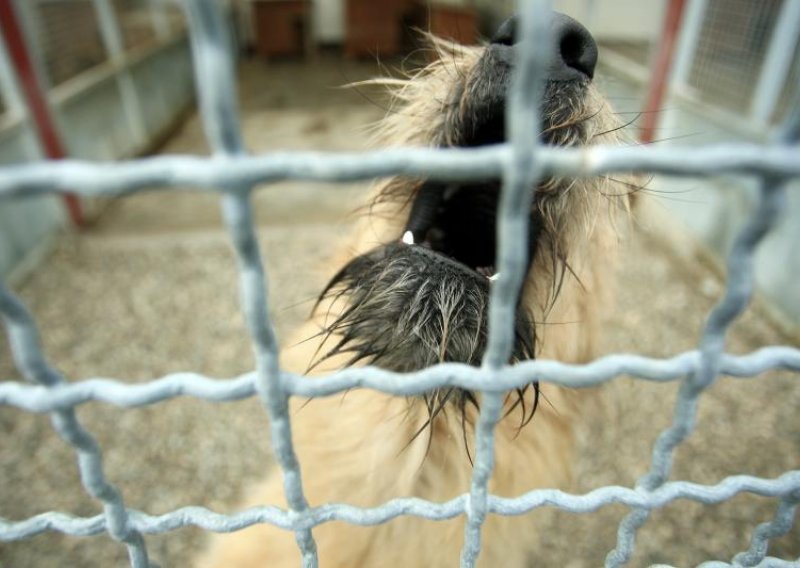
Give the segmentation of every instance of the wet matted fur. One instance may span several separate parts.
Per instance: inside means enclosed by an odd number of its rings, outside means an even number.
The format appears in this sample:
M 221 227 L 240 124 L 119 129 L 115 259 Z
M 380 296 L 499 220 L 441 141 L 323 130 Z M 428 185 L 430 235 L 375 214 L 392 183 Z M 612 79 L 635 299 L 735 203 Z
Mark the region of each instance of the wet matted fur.
M 495 220 L 500 182 L 449 184 L 397 178 L 378 186 L 336 264 L 335 273 L 312 314 L 282 353 L 282 365 L 292 372 L 318 374 L 365 363 L 399 371 L 411 371 L 447 360 L 479 365 L 486 338 L 487 302 L 494 268 Z M 362 389 L 322 399 L 292 401 L 293 437 L 302 469 L 305 492 L 312 507 L 334 501 L 370 508 L 396 497 L 420 497 L 441 503 L 469 490 L 480 395 L 448 388 L 408 400 Z M 528 273 L 518 306 L 513 362 L 537 357 L 580 364 L 597 355 L 601 320 L 611 301 L 620 225 L 625 225 L 632 193 L 625 181 L 603 178 L 585 180 L 547 179 L 536 191 L 530 217 Z M 436 147 L 481 145 L 503 141 L 503 117 L 510 66 L 488 47 L 461 47 L 433 40 L 438 60 L 407 78 L 376 81 L 393 89 L 394 104 L 379 129 L 383 144 Z M 539 487 L 563 487 L 568 483 L 573 431 L 582 397 L 566 388 L 532 385 L 508 396 L 505 415 L 496 429 L 496 466 L 488 487 L 493 494 L 511 497 Z M 313 529 L 322 567 L 456 566 L 463 543 L 464 516 L 439 523 L 404 516 L 377 527 L 358 527 L 339 522 L 326 523 Z M 586 80 L 549 82 L 542 107 L 547 143 L 562 145 L 619 144 L 620 124 L 587 76 Z M 201 566 L 217 568 L 294 567 L 301 561 L 293 533 L 266 525 L 216 537 Z M 480 567 L 523 567 L 535 560 L 536 541 L 532 515 L 510 518 L 489 515 L 484 526 Z M 246 499 L 246 506 L 269 504 L 285 507 L 281 473 L 276 471 Z M 410 232 L 414 245 L 400 239 Z

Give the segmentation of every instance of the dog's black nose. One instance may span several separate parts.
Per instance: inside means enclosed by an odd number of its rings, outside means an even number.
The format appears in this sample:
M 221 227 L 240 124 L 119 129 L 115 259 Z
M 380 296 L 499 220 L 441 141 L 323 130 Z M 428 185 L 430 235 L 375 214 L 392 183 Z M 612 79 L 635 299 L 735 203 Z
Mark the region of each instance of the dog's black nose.
M 563 14 L 554 12 L 551 20 L 552 36 L 555 43 L 554 58 L 549 71 L 551 80 L 562 81 L 585 77 L 593 78 L 598 56 L 598 50 L 596 42 L 587 29 L 575 20 Z M 518 17 L 514 16 L 502 23 L 495 34 L 491 39 L 491 43 L 497 45 L 512 46 L 517 43 L 516 33 Z

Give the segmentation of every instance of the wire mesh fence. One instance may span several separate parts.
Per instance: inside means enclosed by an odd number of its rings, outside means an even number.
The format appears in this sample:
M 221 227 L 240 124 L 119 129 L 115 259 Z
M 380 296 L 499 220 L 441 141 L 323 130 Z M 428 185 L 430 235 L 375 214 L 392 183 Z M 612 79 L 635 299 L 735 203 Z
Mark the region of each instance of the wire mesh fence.
M 773 1 L 755 3 L 745 2 L 724 2 L 712 1 L 708 5 L 697 47 L 697 51 L 689 78 L 689 84 L 698 89 L 703 98 L 734 111 L 743 111 L 747 109 L 755 90 L 759 70 L 766 53 L 779 11 L 781 2 Z
M 796 31 L 800 25 L 797 16 L 797 5 L 787 0 L 771 0 L 763 2 L 727 1 L 709 0 L 697 3 L 703 5 L 703 16 L 691 65 L 686 82 L 701 99 L 734 114 L 751 112 L 760 121 L 770 124 L 785 119 L 790 108 L 790 102 L 795 95 L 799 45 Z M 787 30 L 787 41 L 775 41 L 783 28 Z M 768 74 L 764 82 L 759 76 Z
M 85 490 L 103 504 L 103 515 L 82 518 L 51 512 L 15 522 L 0 520 L 0 540 L 17 540 L 53 530 L 77 537 L 105 533 L 127 546 L 132 567 L 150 566 L 144 535 L 169 532 L 191 524 L 213 531 L 237 530 L 257 523 L 270 523 L 295 532 L 305 567 L 318 564 L 312 527 L 335 520 L 372 526 L 406 514 L 439 521 L 465 514 L 468 520 L 461 565 L 473 567 L 480 553 L 481 526 L 487 514 L 520 515 L 548 505 L 573 513 L 585 513 L 616 502 L 632 509 L 620 527 L 617 546 L 606 559 L 607 566 L 625 565 L 634 550 L 637 532 L 653 510 L 683 498 L 706 504 L 719 503 L 745 492 L 777 499 L 775 519 L 755 528 L 749 548 L 726 563 L 710 562 L 706 566 L 796 566 L 797 560 L 768 557 L 768 541 L 790 530 L 800 496 L 800 471 L 789 471 L 773 480 L 734 475 L 710 486 L 669 480 L 674 450 L 691 434 L 701 394 L 721 375 L 748 378 L 776 368 L 800 373 L 800 349 L 776 346 L 739 356 L 724 353 L 725 334 L 752 295 L 752 254 L 772 225 L 784 199 L 784 183 L 800 174 L 800 152 L 796 144 L 800 120 L 797 110 L 771 146 L 732 145 L 685 149 L 621 148 L 561 149 L 539 146 L 533 136 L 538 120 L 535 102 L 542 86 L 539 78 L 548 44 L 546 19 L 535 17 L 549 9 L 548 2 L 536 1 L 522 6 L 524 34 L 532 40 L 520 64 L 510 108 L 516 127 L 507 146 L 470 150 L 438 150 L 406 149 L 347 155 L 295 153 L 247 156 L 241 142 L 225 24 L 212 0 L 187 2 L 201 109 L 207 135 L 216 153 L 212 159 L 167 157 L 104 165 L 72 162 L 21 165 L 4 168 L 0 174 L 0 199 L 70 190 L 86 195 L 121 195 L 156 187 L 192 187 L 221 193 L 225 221 L 239 258 L 243 310 L 253 339 L 257 360 L 257 371 L 226 383 L 189 373 L 172 375 L 138 386 L 103 380 L 67 383 L 42 353 L 35 322 L 28 311 L 6 288 L 0 288 L 0 307 L 18 368 L 31 384 L 7 383 L 0 384 L 0 403 L 28 411 L 50 414 L 54 429 L 75 448 Z M 352 370 L 313 380 L 283 372 L 277 362 L 277 342 L 268 315 L 266 278 L 255 236 L 250 199 L 255 183 L 285 179 L 342 181 L 400 174 L 445 179 L 505 178 L 504 207 L 501 214 L 500 282 L 492 291 L 489 347 L 482 369 L 446 364 L 403 375 L 372 368 Z M 761 177 L 760 206 L 730 254 L 728 292 L 710 315 L 698 350 L 661 360 L 632 355 L 612 355 L 583 366 L 540 360 L 504 367 L 511 344 L 513 306 L 523 275 L 512 267 L 523 251 L 515 231 L 525 231 L 524 207 L 516 206 L 539 176 L 555 174 L 586 176 L 633 170 L 682 175 L 745 173 Z M 485 398 L 477 431 L 478 448 L 471 491 L 443 504 L 402 497 L 370 509 L 330 504 L 310 507 L 304 496 L 301 469 L 291 444 L 290 396 L 325 396 L 358 386 L 396 395 L 418 394 L 446 384 L 483 392 Z M 122 495 L 105 475 L 99 446 L 76 419 L 75 408 L 90 401 L 105 401 L 125 408 L 162 403 L 182 395 L 217 402 L 260 396 L 269 414 L 273 450 L 285 474 L 288 512 L 269 505 L 226 516 L 195 506 L 153 516 L 127 508 Z M 603 486 L 581 496 L 544 488 L 508 499 L 487 494 L 493 459 L 493 432 L 505 391 L 537 380 L 580 388 L 604 383 L 624 374 L 653 382 L 680 381 L 681 387 L 672 426 L 663 433 L 653 449 L 651 470 L 632 488 Z
M 112 63 L 124 53 L 128 55 L 142 52 L 154 47 L 182 27 L 183 21 L 181 13 L 172 2 L 152 2 L 148 0 L 34 0 L 22 7 L 32 28 L 50 87 L 56 87 L 104 64 Z
M 38 2 L 33 7 L 39 26 L 38 35 L 43 39 L 41 49 L 48 77 L 52 85 L 58 85 L 106 61 L 108 57 L 103 44 L 100 26 L 94 6 L 91 0 L 72 2 Z

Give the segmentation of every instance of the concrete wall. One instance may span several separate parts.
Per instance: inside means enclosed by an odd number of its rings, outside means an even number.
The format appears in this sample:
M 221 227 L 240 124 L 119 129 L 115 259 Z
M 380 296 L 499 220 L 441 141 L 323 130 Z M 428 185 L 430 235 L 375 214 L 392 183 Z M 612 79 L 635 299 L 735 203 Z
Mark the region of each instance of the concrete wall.
M 127 62 L 124 68 L 98 67 L 63 84 L 50 92 L 50 100 L 62 141 L 71 157 L 92 160 L 107 160 L 133 157 L 145 151 L 171 128 L 192 102 L 194 97 L 191 56 L 186 35 L 180 36 Z M 2 202 L 0 209 L 0 276 L 6 275 L 51 234 L 68 223 L 60 196 L 47 196 L 41 198 Z M 0 122 L 0 164 L 11 164 L 41 159 L 42 154 L 28 120 L 22 116 Z M 119 78 L 121 73 L 127 74 L 135 86 L 141 112 L 134 129 L 123 107 Z
M 136 118 L 137 128 L 133 128 L 125 111 L 119 80 L 119 70 L 99 67 L 68 83 L 53 90 L 51 96 L 61 134 L 70 156 L 83 159 L 108 160 L 134 156 L 144 151 L 168 129 L 193 100 L 192 62 L 187 38 L 183 36 L 160 48 L 130 62 L 122 72 L 127 73 L 134 84 L 141 112 Z
M 757 205 L 757 186 L 754 179 L 744 176 L 722 176 L 706 179 L 657 176 L 647 185 L 652 191 L 646 194 L 649 204 L 667 215 L 675 227 L 688 233 L 692 238 L 676 240 L 676 244 L 700 243 L 722 263 L 731 249 L 734 239 Z M 787 201 L 776 227 L 761 243 L 755 259 L 755 278 L 759 290 L 788 322 L 800 326 L 800 286 L 796 283 L 800 270 L 800 254 L 797 247 L 800 242 L 800 181 L 794 180 L 788 186 Z M 744 124 L 717 108 L 710 107 L 677 93 L 667 100 L 657 135 L 658 145 L 704 145 L 716 143 L 764 142 L 763 131 L 746 128 Z M 622 67 L 615 66 L 623 61 L 612 60 L 612 65 L 602 65 L 599 83 L 618 112 L 635 113 L 642 108 L 644 83 L 631 77 L 631 63 Z
M 53 196 L 45 196 L 31 199 L 0 202 L 0 276 L 6 275 L 32 250 L 55 229 L 66 224 L 66 215 L 60 198 Z M 40 159 L 41 153 L 30 126 L 24 121 L 15 119 L 0 127 L 0 164 L 17 163 Z
M 31 251 L 56 228 L 66 224 L 66 214 L 60 198 L 55 196 L 45 196 L 27 200 L 7 201 L 0 202 L 0 276 L 6 275 Z M 0 115 L 0 164 L 7 164 L 31 161 L 42 158 L 42 152 L 30 123 L 26 118 L 21 92 L 12 69 L 11 61 L 4 42 L 0 40 L 0 86 L 3 98 L 3 111 Z

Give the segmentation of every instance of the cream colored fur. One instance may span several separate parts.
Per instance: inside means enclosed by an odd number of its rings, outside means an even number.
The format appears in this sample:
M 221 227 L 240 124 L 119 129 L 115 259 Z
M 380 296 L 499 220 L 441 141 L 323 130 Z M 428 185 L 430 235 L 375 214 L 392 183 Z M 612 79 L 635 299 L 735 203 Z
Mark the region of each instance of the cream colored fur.
M 335 501 L 370 508 L 397 497 L 420 497 L 441 503 L 468 491 L 472 469 L 461 434 L 461 420 L 457 412 L 446 413 L 433 422 L 430 447 L 426 432 L 407 444 L 429 417 L 423 404 L 366 390 L 356 390 L 322 399 L 292 401 L 293 438 L 302 469 L 304 489 L 312 507 Z M 618 238 L 618 220 L 627 217 L 628 188 L 603 178 L 549 186 L 555 194 L 543 204 L 543 215 L 555 244 L 538 255 L 524 287 L 523 300 L 537 320 L 538 358 L 582 363 L 597 355 L 600 319 L 611 300 Z M 569 483 L 573 425 L 578 418 L 582 399 L 577 392 L 542 384 L 543 400 L 531 423 L 519 430 L 519 420 L 512 415 L 500 421 L 496 433 L 496 463 L 489 487 L 493 494 L 510 497 L 542 487 L 566 488 Z M 380 526 L 364 528 L 338 522 L 326 523 L 313 529 L 322 568 L 456 566 L 463 540 L 464 516 L 440 523 L 404 516 Z M 407 81 L 388 81 L 396 95 L 396 106 L 382 126 L 384 141 L 395 144 L 430 145 L 441 124 L 443 110 L 440 104 L 456 79 L 467 76 L 480 54 L 480 48 L 450 48 L 438 41 L 441 59 Z M 259 526 L 215 538 L 201 565 L 205 568 L 299 567 L 300 557 L 293 533 L 269 526 Z M 479 567 L 528 567 L 535 558 L 536 532 L 532 515 L 508 518 L 489 515 L 484 526 Z M 356 227 L 351 241 L 346 243 L 335 267 L 379 244 L 399 239 L 408 215 L 408 200 L 376 198 Z M 286 343 L 293 346 L 281 353 L 284 368 L 303 374 L 318 352 L 325 352 L 324 337 L 308 340 L 318 334 L 322 320 L 341 307 L 328 302 Z M 277 469 L 248 495 L 243 506 L 271 504 L 285 507 L 281 474 Z M 617 122 L 592 86 L 585 110 L 589 128 L 598 134 L 613 129 Z M 553 251 L 561 251 L 570 261 L 558 294 L 553 293 L 560 272 L 553 268 Z M 590 142 L 616 143 L 616 134 L 590 135 Z M 341 366 L 335 357 L 314 370 L 324 374 Z M 478 413 L 468 406 L 473 424 Z M 385 195 L 379 186 L 376 196 Z

